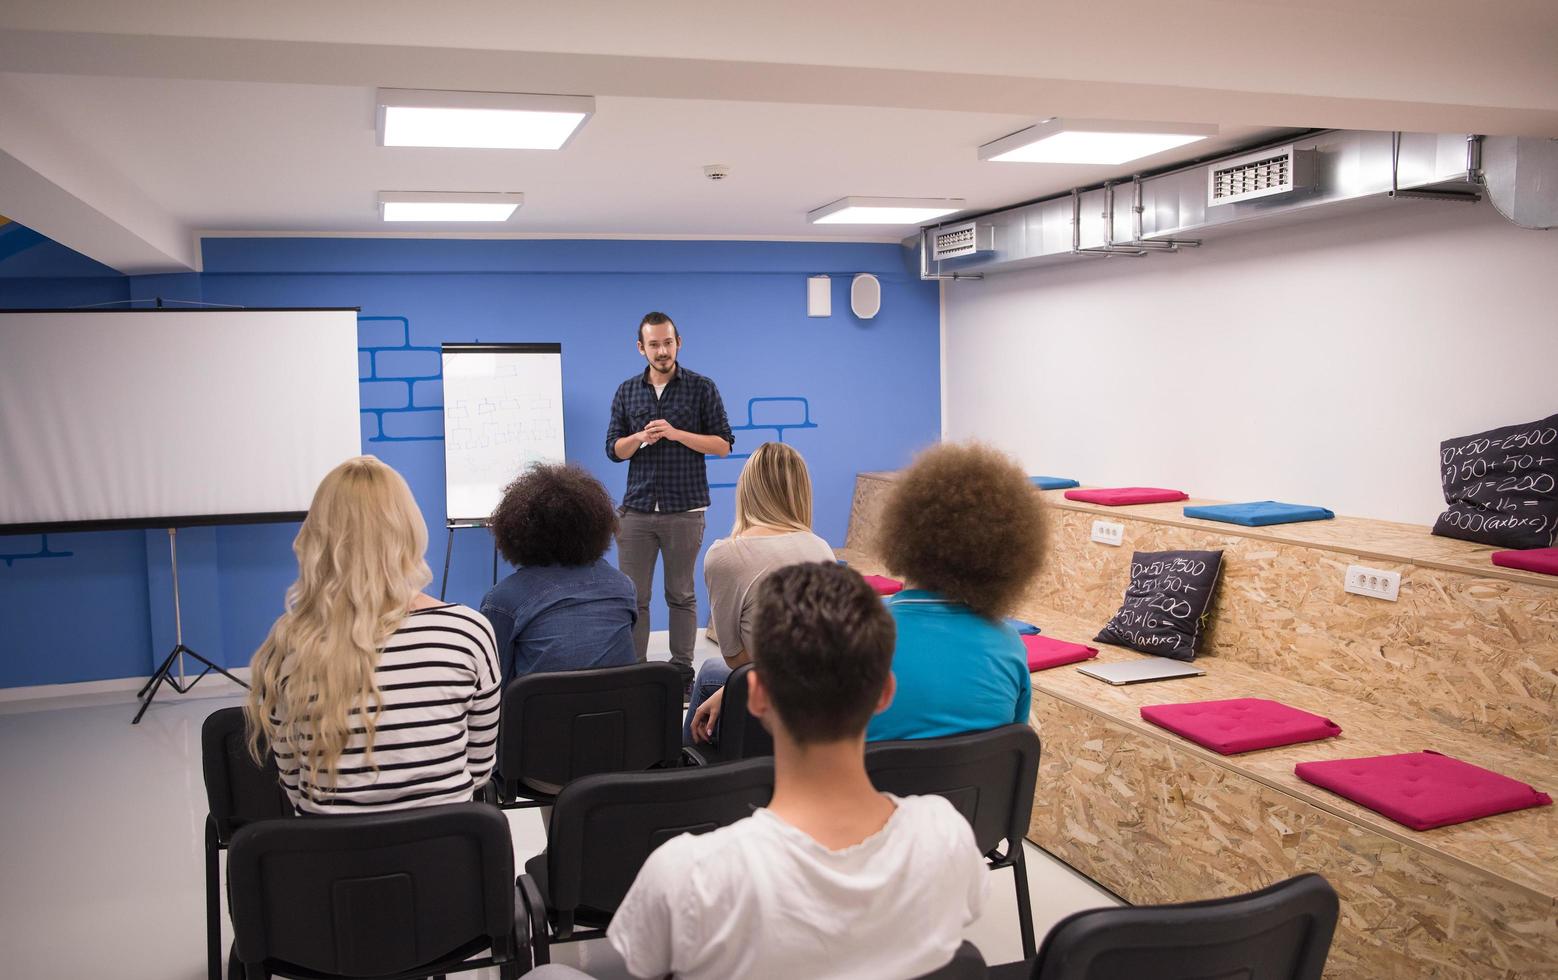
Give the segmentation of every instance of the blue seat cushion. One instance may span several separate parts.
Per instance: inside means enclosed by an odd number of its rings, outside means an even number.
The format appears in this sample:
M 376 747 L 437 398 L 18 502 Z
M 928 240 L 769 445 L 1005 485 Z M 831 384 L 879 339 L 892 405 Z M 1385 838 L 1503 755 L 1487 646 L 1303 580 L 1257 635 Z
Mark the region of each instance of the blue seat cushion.
M 1183 509 L 1184 516 L 1247 526 L 1261 526 L 1330 519 L 1336 515 L 1324 507 L 1291 504 L 1274 501 L 1256 501 L 1252 502 L 1199 506 L 1188 506 Z
M 1042 490 L 1050 490 L 1075 488 L 1079 486 L 1078 480 L 1049 476 L 1030 476 L 1030 481 L 1034 486 Z

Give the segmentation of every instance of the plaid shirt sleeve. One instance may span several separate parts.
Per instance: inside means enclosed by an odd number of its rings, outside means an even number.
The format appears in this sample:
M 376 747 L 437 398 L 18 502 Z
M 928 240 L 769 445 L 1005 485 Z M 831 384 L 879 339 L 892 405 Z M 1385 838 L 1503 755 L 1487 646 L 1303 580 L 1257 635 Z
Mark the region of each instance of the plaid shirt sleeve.
M 605 449 L 608 459 L 614 462 L 624 461 L 616 454 L 614 446 L 617 440 L 629 434 L 631 430 L 626 408 L 625 386 L 620 386 L 612 399 Z
M 734 450 L 734 439 L 722 398 L 715 383 L 711 380 L 706 379 L 701 393 L 700 416 L 701 425 L 700 434 L 717 436 L 724 440 L 730 448 Z

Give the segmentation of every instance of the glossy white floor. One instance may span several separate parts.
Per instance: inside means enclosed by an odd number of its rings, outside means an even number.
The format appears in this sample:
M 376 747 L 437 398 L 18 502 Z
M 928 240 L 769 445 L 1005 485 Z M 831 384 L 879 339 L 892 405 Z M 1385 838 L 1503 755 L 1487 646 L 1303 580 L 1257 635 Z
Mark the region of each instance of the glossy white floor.
M 223 690 L 208 680 L 188 696 L 160 696 L 140 725 L 132 728 L 133 695 L 116 693 L 0 703 L 0 904 L 0 976 L 22 980 L 111 976 L 123 980 L 197 980 L 205 975 L 202 881 L 202 834 L 206 810 L 199 755 L 200 725 L 210 711 L 239 701 L 230 688 Z M 1113 903 L 1110 896 L 1028 844 L 1029 881 L 1038 936 L 1069 912 Z M 986 914 L 966 931 L 990 963 L 1021 958 L 1010 871 L 993 872 Z M 554 946 L 554 960 L 573 964 L 600 978 L 627 977 L 620 960 L 604 940 Z M 517 866 L 544 847 L 544 834 L 536 810 L 510 811 Z M 699 659 L 714 652 L 700 640 Z M 664 633 L 653 644 L 664 657 Z

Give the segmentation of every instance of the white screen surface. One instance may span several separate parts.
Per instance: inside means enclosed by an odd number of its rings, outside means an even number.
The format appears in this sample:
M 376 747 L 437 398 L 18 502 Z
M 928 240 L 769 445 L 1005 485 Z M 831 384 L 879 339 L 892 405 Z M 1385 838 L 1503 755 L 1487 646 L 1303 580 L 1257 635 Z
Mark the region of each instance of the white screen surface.
M 562 463 L 565 459 L 560 344 L 494 345 L 485 351 L 478 345 L 450 345 L 443 352 L 443 386 L 446 468 L 446 515 L 451 522 L 485 522 L 500 501 L 504 487 L 533 462 Z
M 160 520 L 305 512 L 320 479 L 342 460 L 361 453 L 356 312 L 351 310 L 287 311 L 177 311 L 152 311 L 0 313 L 0 525 L 134 521 L 157 527 Z

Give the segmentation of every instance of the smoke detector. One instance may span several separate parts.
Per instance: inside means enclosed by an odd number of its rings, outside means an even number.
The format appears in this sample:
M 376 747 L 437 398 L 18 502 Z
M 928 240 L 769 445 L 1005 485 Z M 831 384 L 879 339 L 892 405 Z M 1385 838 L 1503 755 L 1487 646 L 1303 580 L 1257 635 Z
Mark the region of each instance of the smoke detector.
M 703 173 L 706 178 L 712 181 L 719 181 L 725 179 L 730 176 L 730 168 L 725 165 L 708 165 L 703 167 Z

